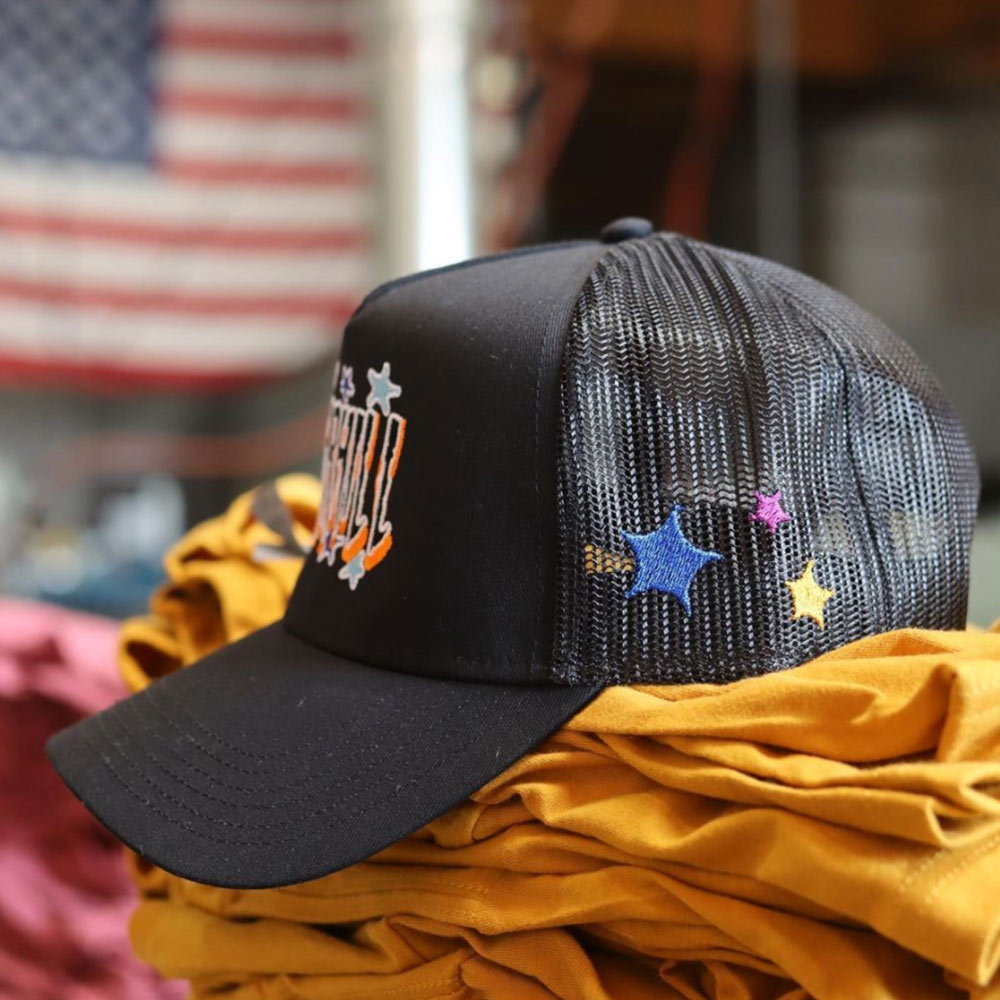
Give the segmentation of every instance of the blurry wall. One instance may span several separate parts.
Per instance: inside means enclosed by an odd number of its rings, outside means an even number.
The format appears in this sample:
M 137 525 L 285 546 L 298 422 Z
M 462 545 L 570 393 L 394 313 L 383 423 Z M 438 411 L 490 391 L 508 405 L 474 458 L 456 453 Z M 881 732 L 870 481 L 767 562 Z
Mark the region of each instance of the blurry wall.
M 691 0 L 665 5 L 653 1 L 557 0 L 530 3 L 531 37 L 548 93 L 563 92 L 562 108 L 548 111 L 564 135 L 549 157 L 542 195 L 523 216 L 522 235 L 538 238 L 590 235 L 607 219 L 626 212 L 648 215 L 664 226 L 781 260 L 826 281 L 866 306 L 909 340 L 937 373 L 961 411 L 983 465 L 988 503 L 1000 487 L 1000 452 L 993 384 L 1000 373 L 1000 292 L 994 264 L 1000 244 L 1000 3 L 969 0 L 944 5 L 932 0 Z
M 986 518 L 1000 500 L 1000 454 L 993 384 L 1000 372 L 1000 292 L 993 274 L 1000 236 L 997 194 L 1000 0 L 511 0 L 59 0 L 0 0 L 0 513 L 0 588 L 110 612 L 133 611 L 146 597 L 165 539 L 220 508 L 240 488 L 291 468 L 315 469 L 329 368 L 345 318 L 370 284 L 407 270 L 537 240 L 593 236 L 609 218 L 645 214 L 659 225 L 785 261 L 835 285 L 889 322 L 932 364 L 963 414 L 984 468 Z M 989 589 L 1000 555 L 986 543 L 976 569 Z

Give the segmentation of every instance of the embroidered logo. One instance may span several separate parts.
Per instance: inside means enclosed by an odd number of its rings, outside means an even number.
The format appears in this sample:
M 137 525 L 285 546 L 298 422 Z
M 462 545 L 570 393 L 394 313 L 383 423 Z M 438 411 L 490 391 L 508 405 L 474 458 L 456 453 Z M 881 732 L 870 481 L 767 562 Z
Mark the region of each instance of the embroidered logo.
M 362 578 L 381 563 L 393 544 L 392 525 L 387 515 L 391 490 L 403 449 L 406 421 L 400 414 L 392 412 L 392 402 L 401 396 L 402 388 L 391 380 L 390 364 L 386 361 L 379 371 L 369 367 L 366 374 L 370 389 L 363 406 L 354 404 L 354 371 L 352 367 L 337 365 L 326 429 L 322 471 L 323 496 L 317 518 L 315 549 L 317 560 L 333 566 L 340 561 L 338 575 L 354 591 Z

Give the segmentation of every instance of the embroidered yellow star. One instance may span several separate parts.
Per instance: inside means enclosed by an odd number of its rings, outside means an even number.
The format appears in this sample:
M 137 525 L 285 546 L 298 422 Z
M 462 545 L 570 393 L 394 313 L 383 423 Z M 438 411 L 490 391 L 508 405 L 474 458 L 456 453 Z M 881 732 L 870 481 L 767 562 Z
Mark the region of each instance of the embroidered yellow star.
M 785 580 L 786 585 L 791 593 L 794 602 L 793 619 L 810 616 L 820 627 L 825 629 L 824 610 L 826 604 L 836 593 L 819 585 L 814 576 L 815 560 L 809 560 L 801 577 L 795 580 Z

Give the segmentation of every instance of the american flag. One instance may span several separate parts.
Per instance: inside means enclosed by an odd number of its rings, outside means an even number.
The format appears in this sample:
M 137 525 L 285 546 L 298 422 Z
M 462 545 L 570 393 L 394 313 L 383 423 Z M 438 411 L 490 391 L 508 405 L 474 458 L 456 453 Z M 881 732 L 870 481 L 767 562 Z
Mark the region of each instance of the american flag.
M 330 351 L 346 318 L 372 280 L 371 120 L 365 53 L 366 0 L 0 0 L 0 377 L 52 376 L 171 387 L 224 385 L 293 370 Z

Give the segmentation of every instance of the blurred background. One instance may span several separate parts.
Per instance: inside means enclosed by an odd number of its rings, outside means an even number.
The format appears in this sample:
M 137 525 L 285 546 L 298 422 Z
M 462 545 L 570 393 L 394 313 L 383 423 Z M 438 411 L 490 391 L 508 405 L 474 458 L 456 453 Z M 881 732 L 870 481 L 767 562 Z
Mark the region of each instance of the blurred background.
M 290 469 L 316 470 L 327 378 L 343 324 L 366 288 L 399 274 L 526 242 L 593 235 L 616 215 L 643 214 L 662 226 L 775 258 L 831 283 L 882 317 L 917 348 L 945 382 L 975 440 L 986 481 L 971 618 L 984 624 L 1000 613 L 1000 441 L 995 383 L 1000 372 L 1000 193 L 1000 3 L 989 0 L 278 0 L 0 0 L 0 590 L 120 617 L 141 607 L 158 577 L 163 547 L 250 484 Z
M 985 491 L 974 554 L 971 620 L 986 626 L 1000 610 L 1000 0 L 270 0 L 0 0 L 0 594 L 0 998 L 177 997 L 129 958 L 124 927 L 132 900 L 119 849 L 56 784 L 40 754 L 47 733 L 119 696 L 113 621 L 141 610 L 162 575 L 162 552 L 191 525 L 221 512 L 237 493 L 289 470 L 317 472 L 328 381 L 344 323 L 367 289 L 394 276 L 529 242 L 593 236 L 615 216 L 645 215 L 659 226 L 777 259 L 828 282 L 872 310 L 912 343 L 939 375 L 965 419 L 981 463 Z

